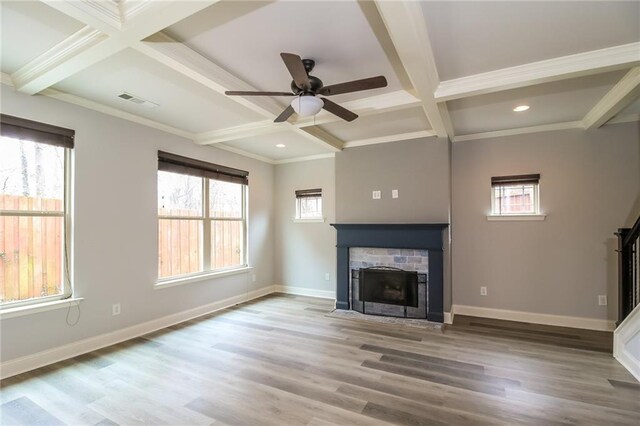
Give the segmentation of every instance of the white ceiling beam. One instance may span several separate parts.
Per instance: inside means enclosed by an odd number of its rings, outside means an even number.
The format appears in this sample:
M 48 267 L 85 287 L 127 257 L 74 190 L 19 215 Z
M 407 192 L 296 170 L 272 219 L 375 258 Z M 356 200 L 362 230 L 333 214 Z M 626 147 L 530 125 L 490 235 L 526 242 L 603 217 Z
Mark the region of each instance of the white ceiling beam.
M 640 96 L 640 67 L 635 67 L 630 70 L 583 118 L 583 124 L 586 130 L 600 127 L 616 115 L 637 98 Z
M 422 102 L 422 106 L 429 121 L 438 136 L 453 138 L 454 134 L 448 111 L 445 106 L 439 106 L 435 100 L 434 93 L 440 81 L 438 75 L 424 17 L 419 2 L 396 2 L 377 0 L 376 5 L 393 43 L 418 97 Z
M 185 45 L 174 40 L 165 34 L 158 33 L 144 41 L 135 43 L 132 47 L 138 51 L 156 60 L 162 64 L 223 95 L 226 90 L 233 90 L 251 91 L 258 90 Z M 342 149 L 342 141 L 317 127 L 299 128 L 288 122 L 278 123 L 271 122 L 273 118 L 279 115 L 285 107 L 271 98 L 267 97 L 248 97 L 234 96 L 228 98 L 269 119 L 271 128 L 267 131 L 279 129 L 292 131 L 333 151 L 338 151 Z M 266 121 L 249 125 L 255 129 L 268 127 Z
M 200 145 L 210 145 L 242 139 L 272 134 L 287 131 L 288 129 L 275 123 L 270 119 L 258 121 L 243 125 L 206 132 L 197 135 L 196 139 L 196 143 Z
M 83 28 L 14 72 L 11 76 L 17 90 L 29 94 L 35 94 L 79 71 L 96 63 L 122 50 L 121 44 L 104 33 L 87 26 Z
M 228 90 L 252 91 L 257 90 L 250 85 L 190 48 L 163 33 L 157 33 L 131 46 L 139 52 L 222 95 Z M 269 97 L 253 97 L 249 99 L 240 96 L 228 98 L 265 117 L 274 117 L 280 114 L 284 107 Z
M 416 139 L 421 138 L 432 137 L 436 136 L 435 131 L 431 130 L 422 130 L 424 131 L 419 131 L 396 134 L 385 136 L 362 139 L 350 141 L 345 142 L 344 148 L 350 148 L 354 147 L 386 143 L 408 140 Z
M 444 81 L 440 82 L 435 92 L 436 101 L 441 102 L 539 84 L 596 74 L 621 69 L 640 64 L 640 42 L 633 43 L 587 52 L 550 59 Z
M 403 90 L 397 91 L 341 103 L 341 105 L 362 117 L 415 107 L 419 107 L 421 103 L 416 97 Z M 287 128 L 275 125 L 271 119 L 199 134 L 196 143 L 206 145 L 276 133 L 287 130 Z M 323 110 L 315 117 L 298 118 L 292 125 L 298 128 L 302 128 L 343 121 L 342 119 Z
M 493 131 L 455 136 L 452 142 L 461 142 L 473 140 L 485 139 L 525 134 L 572 129 L 583 129 L 583 122 L 579 120 L 577 121 L 556 123 L 526 127 L 500 130 L 498 131 Z
M 330 149 L 332 151 L 336 152 L 342 150 L 344 145 L 343 141 L 327 132 L 319 127 L 315 126 L 302 128 L 297 128 L 291 124 L 291 129 L 296 133 L 315 143 Z
M 214 0 L 191 2 L 146 0 L 129 9 L 128 16 L 121 16 L 120 9 L 117 5 L 117 17 L 110 2 L 92 0 L 46 1 L 50 6 L 86 24 L 87 26 L 30 62 L 14 73 L 12 78 L 18 90 L 28 94 L 35 94 L 125 49 L 131 45 L 191 15 L 215 2 Z

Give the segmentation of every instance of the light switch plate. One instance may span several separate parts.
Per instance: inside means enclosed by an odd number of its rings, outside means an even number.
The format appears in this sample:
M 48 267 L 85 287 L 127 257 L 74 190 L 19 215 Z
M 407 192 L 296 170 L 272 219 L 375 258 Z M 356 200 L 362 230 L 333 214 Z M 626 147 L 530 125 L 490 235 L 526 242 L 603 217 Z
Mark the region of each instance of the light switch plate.
M 600 295 L 599 294 L 598 299 L 599 306 L 607 306 L 607 296 L 605 295 Z
M 395 190 L 392 190 L 392 198 L 395 199 L 399 198 L 399 193 L 397 189 L 393 189 Z
M 380 190 L 376 190 L 372 192 L 372 198 L 375 199 L 381 199 L 381 192 Z

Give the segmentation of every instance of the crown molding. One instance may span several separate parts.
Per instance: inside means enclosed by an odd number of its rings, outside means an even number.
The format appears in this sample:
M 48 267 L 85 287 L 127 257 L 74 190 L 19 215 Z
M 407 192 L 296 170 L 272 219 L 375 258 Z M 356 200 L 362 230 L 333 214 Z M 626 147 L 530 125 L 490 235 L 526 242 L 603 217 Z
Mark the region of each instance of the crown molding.
M 479 133 L 455 136 L 453 140 L 454 143 L 474 140 L 494 138 L 508 136 L 524 134 L 535 133 L 559 130 L 574 129 L 583 129 L 583 124 L 581 120 L 579 121 L 566 122 L 526 127 Z
M 423 131 L 418 131 L 371 138 L 362 139 L 345 142 L 344 148 L 350 148 L 362 146 L 386 143 L 408 140 L 422 138 L 438 136 L 434 130 L 421 130 Z
M 637 114 L 631 114 L 619 117 L 617 116 L 612 119 L 604 125 L 617 124 L 633 122 L 640 122 L 640 113 L 635 113 Z
M 225 144 L 219 143 L 211 148 L 218 148 L 230 152 L 243 156 L 263 162 L 270 164 L 275 164 L 275 160 L 256 154 L 237 148 Z
M 583 126 L 587 129 L 599 128 L 616 115 L 637 98 L 640 96 L 640 67 L 635 67 L 630 70 L 583 118 Z
M 112 35 L 122 30 L 122 18 L 120 8 L 117 2 L 113 1 L 87 0 L 41 0 L 42 2 L 64 14 L 65 14 L 84 24 L 107 34 Z
M 0 73 L 0 83 L 9 86 L 14 87 L 14 84 L 12 79 L 10 75 L 6 73 Z
M 437 102 L 443 102 L 468 97 L 561 80 L 628 68 L 640 63 L 640 42 L 637 42 L 618 46 L 550 59 L 449 80 L 440 82 L 435 92 L 435 98 Z
M 321 154 L 308 156 L 298 157 L 286 159 L 277 160 L 273 161 L 273 164 L 278 165 L 293 163 L 298 162 L 311 161 L 315 160 L 331 158 L 335 158 L 335 153 L 330 153 L 326 154 Z
M 195 139 L 195 134 L 184 130 L 180 129 L 149 119 L 130 113 L 99 103 L 74 95 L 53 89 L 45 89 L 41 94 L 49 97 L 80 106 L 109 115 L 147 126 L 191 140 Z

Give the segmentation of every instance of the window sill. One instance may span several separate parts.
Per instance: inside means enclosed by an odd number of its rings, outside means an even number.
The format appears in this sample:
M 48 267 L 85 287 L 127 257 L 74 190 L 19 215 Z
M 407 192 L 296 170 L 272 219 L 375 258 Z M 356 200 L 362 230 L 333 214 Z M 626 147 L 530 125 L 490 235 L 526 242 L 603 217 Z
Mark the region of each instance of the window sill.
M 154 289 L 162 289 L 206 280 L 241 274 L 249 273 L 254 268 L 249 266 L 248 266 L 235 269 L 211 272 L 165 280 L 159 281 L 154 285 Z
M 547 215 L 543 214 L 535 214 L 533 215 L 487 215 L 487 220 L 490 221 L 544 221 Z
M 293 219 L 293 222 L 296 223 L 324 223 L 326 219 L 327 218 L 318 218 L 316 219 Z
M 78 305 L 84 298 L 79 297 L 77 298 L 71 298 L 47 302 L 30 304 L 17 307 L 0 310 L 0 319 L 4 320 L 5 319 L 23 316 L 53 310 L 69 308 L 70 304 Z

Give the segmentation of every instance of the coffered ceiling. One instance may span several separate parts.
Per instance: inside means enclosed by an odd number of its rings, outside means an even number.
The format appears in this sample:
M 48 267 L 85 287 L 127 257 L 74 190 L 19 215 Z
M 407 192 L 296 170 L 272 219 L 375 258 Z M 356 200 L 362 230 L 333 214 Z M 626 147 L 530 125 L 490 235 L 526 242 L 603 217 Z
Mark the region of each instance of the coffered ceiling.
M 640 120 L 640 1 L 610 2 L 525 2 L 253 1 L 79 0 L 1 1 L 1 67 L 4 89 L 51 96 L 183 136 L 198 144 L 212 145 L 273 163 L 330 155 L 348 147 L 397 141 L 435 135 L 456 141 L 565 128 L 583 128 L 586 132 L 614 122 Z M 287 105 L 289 98 L 226 97 L 224 90 L 288 90 L 292 79 L 278 54 L 287 51 L 317 61 L 312 74 L 322 79 L 325 85 L 379 75 L 387 76 L 388 87 L 335 96 L 331 99 L 361 116 L 349 124 L 323 110 L 316 117 L 291 117 L 288 122 L 276 124 L 272 121 Z M 148 103 L 138 104 L 117 97 L 124 91 Z M 517 105 L 531 106 L 526 112 L 513 112 Z

